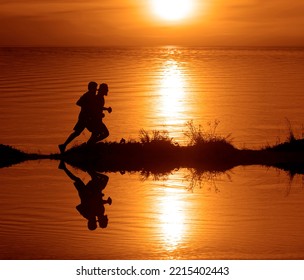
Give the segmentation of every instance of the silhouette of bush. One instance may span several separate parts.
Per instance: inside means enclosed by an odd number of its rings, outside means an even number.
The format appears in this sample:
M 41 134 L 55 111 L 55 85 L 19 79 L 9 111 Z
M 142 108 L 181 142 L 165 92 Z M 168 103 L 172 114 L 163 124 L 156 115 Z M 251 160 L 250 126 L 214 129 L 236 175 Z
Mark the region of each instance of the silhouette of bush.
M 207 129 L 204 129 L 202 125 L 195 126 L 192 121 L 186 122 L 187 130 L 184 134 L 189 140 L 189 144 L 188 145 L 192 146 L 205 144 L 208 143 L 230 143 L 230 135 L 224 137 L 220 135 L 216 132 L 218 126 L 220 122 L 217 120 L 213 121 L 215 122 L 208 122 L 207 125 Z

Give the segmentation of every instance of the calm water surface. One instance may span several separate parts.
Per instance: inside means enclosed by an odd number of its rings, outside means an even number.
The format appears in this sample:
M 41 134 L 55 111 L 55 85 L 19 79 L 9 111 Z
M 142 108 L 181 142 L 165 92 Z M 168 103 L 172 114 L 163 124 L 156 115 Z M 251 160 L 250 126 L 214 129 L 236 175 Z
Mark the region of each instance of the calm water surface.
M 254 148 L 286 138 L 287 132 L 286 117 L 291 122 L 295 130 L 301 133 L 304 116 L 304 49 L 212 49 L 164 48 L 137 48 L 117 49 L 90 48 L 84 49 L 74 48 L 9 48 L 1 49 L 0 57 L 1 127 L 1 143 L 13 145 L 29 151 L 53 152 L 57 151 L 57 144 L 63 142 L 74 126 L 79 110 L 75 103 L 81 94 L 86 91 L 88 81 L 107 82 L 111 89 L 105 105 L 113 107 L 113 113 L 107 116 L 105 121 L 111 133 L 109 140 L 137 138 L 140 129 L 166 129 L 177 141 L 184 142 L 185 122 L 193 120 L 195 124 L 205 125 L 216 120 L 220 121 L 218 132 L 224 136 L 231 134 L 234 145 Z M 86 140 L 89 136 L 87 132 L 79 142 Z
M 301 178 L 297 176 L 292 183 L 286 174 L 273 169 L 267 170 L 258 166 L 236 168 L 227 173 L 214 176 L 210 174 L 201 174 L 204 179 L 203 184 L 191 184 L 190 179 L 192 175 L 191 170 L 180 170 L 170 175 L 164 180 L 143 179 L 138 173 L 130 174 L 110 173 L 108 183 L 103 192 L 106 200 L 110 195 L 113 205 L 105 205 L 105 213 L 108 217 L 108 226 L 94 231 L 88 231 L 86 219 L 80 215 L 75 207 L 81 202 L 73 182 L 57 166 L 57 162 L 41 161 L 43 162 L 26 163 L 1 170 L 0 240 L 0 255 L 2 259 L 304 259 L 304 243 L 303 236 L 304 224 L 303 197 L 304 193 Z M 90 177 L 81 171 L 68 167 L 86 183 Z
M 25 151 L 46 153 L 57 152 L 57 145 L 65 140 L 73 127 L 79 110 L 74 103 L 86 89 L 87 83 L 92 80 L 109 83 L 110 92 L 105 105 L 113 107 L 113 112 L 105 117 L 105 121 L 111 133 L 109 141 L 138 138 L 139 130 L 165 129 L 180 143 L 185 143 L 185 123 L 191 120 L 208 128 L 207 123 L 219 120 L 218 132 L 222 135 L 232 134 L 233 142 L 237 147 L 258 148 L 268 143 L 272 144 L 286 137 L 288 130 L 286 118 L 290 121 L 296 133 L 301 136 L 304 117 L 304 49 L 270 48 L 216 49 L 163 47 L 156 48 L 2 48 L 0 54 L 0 122 L 1 128 L 0 143 L 12 145 Z M 1 181 L 0 196 L 0 258 L 5 259 L 304 259 L 303 221 L 304 195 L 301 176 L 296 176 L 291 183 L 289 176 L 283 172 L 258 166 L 238 167 L 223 174 L 198 174 L 188 169 L 176 170 L 165 177 L 154 180 L 138 173 L 108 173 L 109 181 L 103 192 L 106 200 L 110 195 L 113 205 L 104 205 L 109 221 L 107 228 L 88 231 L 85 218 L 74 208 L 81 202 L 72 180 L 61 170 L 57 168 L 59 162 L 46 160 L 24 163 L 0 170 Z M 68 166 L 70 170 L 85 182 L 91 180 L 88 174 Z M 90 136 L 86 131 L 74 144 L 81 143 Z

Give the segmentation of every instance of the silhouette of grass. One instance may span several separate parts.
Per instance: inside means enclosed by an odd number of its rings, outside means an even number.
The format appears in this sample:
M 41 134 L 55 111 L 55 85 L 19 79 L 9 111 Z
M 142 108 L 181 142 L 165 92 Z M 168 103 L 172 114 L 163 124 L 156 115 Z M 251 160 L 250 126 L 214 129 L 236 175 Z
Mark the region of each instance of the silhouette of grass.
M 189 142 L 189 145 L 204 145 L 210 143 L 221 143 L 225 144 L 230 143 L 230 135 L 229 135 L 225 137 L 222 136 L 217 133 L 217 126 L 218 128 L 220 122 L 217 120 L 213 121 L 215 122 L 208 122 L 207 125 L 207 129 L 200 125 L 196 126 L 194 125 L 193 121 L 190 121 L 186 123 L 187 131 L 183 133 L 188 138 Z
M 169 132 L 166 130 L 159 131 L 157 130 L 153 130 L 150 132 L 143 129 L 141 129 L 139 133 L 139 142 L 143 144 L 156 143 L 161 143 L 166 145 L 170 144 L 171 145 L 177 144 L 178 143 L 174 143 L 173 138 L 170 138 L 169 136 Z
M 0 144 L 0 168 L 6 167 L 23 162 L 24 161 L 30 160 L 43 159 L 47 158 L 54 159 L 58 158 L 57 155 L 52 155 L 32 154 L 26 153 L 8 145 Z
M 13 147 L 1 144 L 0 145 L 0 167 L 6 167 L 11 165 L 16 164 L 25 160 L 27 156 L 26 153 L 25 153 L 14 148 Z
M 230 136 L 223 137 L 218 134 L 216 130 L 220 122 L 216 121 L 213 123 L 209 123 L 205 129 L 201 126 L 195 126 L 192 121 L 187 123 L 187 130 L 184 135 L 189 138 L 189 143 L 184 146 L 179 145 L 169 135 L 168 131 L 155 131 L 149 132 L 141 130 L 138 140 L 133 140 L 117 142 L 101 142 L 91 146 L 84 144 L 72 148 L 68 150 L 63 154 L 43 155 L 31 154 L 27 154 L 9 146 L 0 145 L 1 161 L 1 167 L 8 166 L 25 160 L 47 158 L 58 159 L 63 160 L 72 165 L 83 169 L 92 168 L 105 172 L 108 171 L 138 171 L 144 174 L 169 174 L 172 170 L 180 168 L 194 168 L 198 170 L 216 172 L 223 172 L 239 165 L 251 165 L 255 164 L 268 166 L 272 166 L 286 170 L 292 174 L 299 173 L 304 174 L 304 143 L 304 139 L 297 139 L 291 130 L 290 135 L 285 142 L 255 150 L 245 149 L 241 150 L 234 147 L 230 141 Z

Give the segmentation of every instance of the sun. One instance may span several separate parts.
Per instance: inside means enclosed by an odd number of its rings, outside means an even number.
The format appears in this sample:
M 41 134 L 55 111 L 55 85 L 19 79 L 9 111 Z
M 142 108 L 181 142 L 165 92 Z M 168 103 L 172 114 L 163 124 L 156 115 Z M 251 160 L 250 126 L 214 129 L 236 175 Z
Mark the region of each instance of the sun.
M 151 0 L 152 8 L 154 13 L 159 17 L 165 20 L 170 21 L 175 21 L 183 19 L 190 15 L 193 10 L 193 0 Z

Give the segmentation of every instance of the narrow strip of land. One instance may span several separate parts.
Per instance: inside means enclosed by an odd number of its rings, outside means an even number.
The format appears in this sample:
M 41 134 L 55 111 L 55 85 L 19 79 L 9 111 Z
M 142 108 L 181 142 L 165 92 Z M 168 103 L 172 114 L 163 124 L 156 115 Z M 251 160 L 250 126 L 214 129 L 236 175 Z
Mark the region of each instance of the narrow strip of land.
M 195 168 L 202 171 L 225 171 L 240 165 L 256 165 L 271 166 L 285 170 L 293 174 L 304 174 L 304 139 L 292 139 L 283 143 L 257 150 L 243 149 L 237 149 L 230 143 L 222 139 L 197 143 L 186 146 L 181 146 L 171 141 L 162 139 L 143 142 L 130 141 L 121 143 L 113 142 L 103 142 L 90 146 L 86 144 L 71 148 L 62 154 L 40 154 L 26 153 L 18 150 L 10 146 L 0 144 L 0 167 L 5 167 L 28 160 L 47 159 L 62 160 L 76 167 L 86 170 L 92 168 L 104 172 L 131 171 L 140 171 L 144 170 L 154 173 L 160 173 L 169 172 L 175 169 L 182 168 Z

